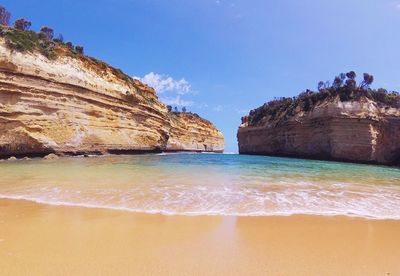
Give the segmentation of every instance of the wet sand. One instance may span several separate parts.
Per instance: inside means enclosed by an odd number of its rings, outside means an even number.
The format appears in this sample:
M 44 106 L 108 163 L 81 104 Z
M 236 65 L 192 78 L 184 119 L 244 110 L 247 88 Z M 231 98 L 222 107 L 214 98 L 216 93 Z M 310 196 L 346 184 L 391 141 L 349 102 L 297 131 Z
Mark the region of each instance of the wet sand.
M 170 216 L 141 214 L 112 210 L 42 205 L 26 201 L 0 200 L 0 275 L 400 275 L 400 221 L 390 220 L 372 220 L 344 217 L 293 216 L 289 217 L 274 217 Z

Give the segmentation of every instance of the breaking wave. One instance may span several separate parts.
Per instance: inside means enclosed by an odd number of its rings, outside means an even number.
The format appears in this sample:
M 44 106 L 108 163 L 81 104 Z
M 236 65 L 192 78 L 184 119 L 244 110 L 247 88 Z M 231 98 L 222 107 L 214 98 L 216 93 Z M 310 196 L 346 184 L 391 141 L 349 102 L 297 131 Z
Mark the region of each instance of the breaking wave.
M 50 162 L 36 161 L 1 165 L 0 199 L 27 200 L 43 204 L 97 208 L 170 215 L 215 215 L 238 216 L 285 216 L 298 214 L 332 216 L 341 215 L 374 219 L 400 219 L 400 172 L 396 169 L 383 167 L 276 158 L 221 155 L 195 155 L 176 154 L 134 157 L 128 156 L 112 156 L 101 158 L 59 160 Z

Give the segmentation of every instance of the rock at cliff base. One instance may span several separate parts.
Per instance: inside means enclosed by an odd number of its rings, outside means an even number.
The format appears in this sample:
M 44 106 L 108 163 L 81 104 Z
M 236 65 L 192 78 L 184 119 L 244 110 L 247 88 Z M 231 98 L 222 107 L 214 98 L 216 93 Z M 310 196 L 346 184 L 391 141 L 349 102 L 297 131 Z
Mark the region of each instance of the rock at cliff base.
M 59 156 L 53 153 L 49 154 L 44 157 L 44 159 L 49 160 L 54 160 L 59 159 Z
M 11 157 L 10 157 L 6 160 L 11 161 L 16 161 L 17 159 L 17 158 L 13 156 Z

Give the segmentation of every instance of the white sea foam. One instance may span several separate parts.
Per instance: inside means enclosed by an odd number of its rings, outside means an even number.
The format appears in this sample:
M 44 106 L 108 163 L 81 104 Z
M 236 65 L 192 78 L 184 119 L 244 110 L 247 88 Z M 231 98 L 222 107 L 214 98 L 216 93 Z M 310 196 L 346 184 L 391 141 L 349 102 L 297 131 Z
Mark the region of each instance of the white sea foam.
M 340 215 L 373 219 L 400 219 L 400 171 L 389 168 L 320 162 L 221 155 L 202 155 L 168 154 L 162 158 L 154 158 L 154 155 L 138 156 L 108 156 L 103 158 L 67 159 L 51 162 L 7 163 L 0 165 L 0 199 L 28 200 L 43 204 L 108 209 L 136 212 L 171 215 L 278 216 L 286 216 L 298 214 L 332 216 Z
M 375 212 L 367 209 L 363 210 L 354 209 L 354 210 L 346 208 L 333 210 L 314 210 L 303 208 L 296 209 L 294 208 L 286 210 L 270 210 L 241 212 L 218 210 L 201 210 L 183 211 L 181 212 L 168 209 L 134 208 L 103 204 L 79 203 L 75 203 L 62 201 L 50 200 L 42 198 L 18 196 L 8 196 L 0 195 L 0 199 L 20 200 L 31 201 L 36 203 L 57 206 L 65 206 L 89 208 L 100 209 L 106 209 L 142 213 L 154 214 L 171 215 L 194 216 L 206 216 L 210 215 L 227 216 L 281 216 L 304 215 L 327 216 L 344 216 L 380 220 L 400 220 L 400 214 L 394 214 L 391 212 L 386 213 L 384 212 Z
M 59 187 L 45 188 L 38 190 L 33 189 L 7 194 L 0 194 L 1 199 L 27 200 L 44 204 L 70 206 L 77 206 L 91 208 L 100 208 L 148 213 L 157 213 L 169 215 L 214 215 L 237 216 L 285 216 L 299 214 L 332 216 L 341 215 L 374 219 L 400 219 L 400 195 L 396 189 L 395 194 L 390 187 L 386 190 L 380 188 L 379 192 L 370 187 L 362 191 L 355 191 L 350 187 L 346 190 L 322 190 L 311 185 L 307 189 L 304 185 L 300 189 L 294 188 L 271 191 L 253 188 L 238 189 L 224 186 L 220 189 L 210 189 L 204 186 L 192 188 L 184 187 L 155 187 L 148 191 L 142 192 L 138 189 L 123 190 L 115 189 L 82 191 L 78 190 L 66 190 Z

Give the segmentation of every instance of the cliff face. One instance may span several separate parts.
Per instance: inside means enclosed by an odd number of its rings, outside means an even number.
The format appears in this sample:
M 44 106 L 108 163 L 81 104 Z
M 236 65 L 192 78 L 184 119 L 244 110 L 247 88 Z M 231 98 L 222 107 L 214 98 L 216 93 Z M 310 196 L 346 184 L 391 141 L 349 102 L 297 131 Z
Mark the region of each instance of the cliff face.
M 21 155 L 41 155 L 52 152 L 70 154 L 93 153 L 118 153 L 139 151 L 186 150 L 223 151 L 223 136 L 213 125 L 201 118 L 182 115 L 172 116 L 158 99 L 153 89 L 100 62 L 83 56 L 71 57 L 59 50 L 58 59 L 50 60 L 38 53 L 22 53 L 9 50 L 5 45 L 4 41 L 0 39 L 0 156 Z
M 214 128 L 212 124 L 206 120 L 202 120 L 196 115 L 189 113 L 172 113 L 170 117 L 171 119 L 171 130 L 167 145 L 167 150 L 172 151 L 180 151 L 184 150 L 195 151 L 199 151 L 222 152 L 224 148 L 224 140 L 221 132 Z
M 376 163 L 396 165 L 400 165 L 400 109 L 382 105 L 364 97 L 357 101 L 342 102 L 338 99 L 323 102 L 308 112 L 299 112 L 287 120 L 281 121 L 275 120 L 269 121 L 267 120 L 260 125 L 250 126 L 248 122 L 243 122 L 238 131 L 239 152 L 245 154 L 257 154 L 300 157 L 321 159 L 351 161 L 355 162 Z

